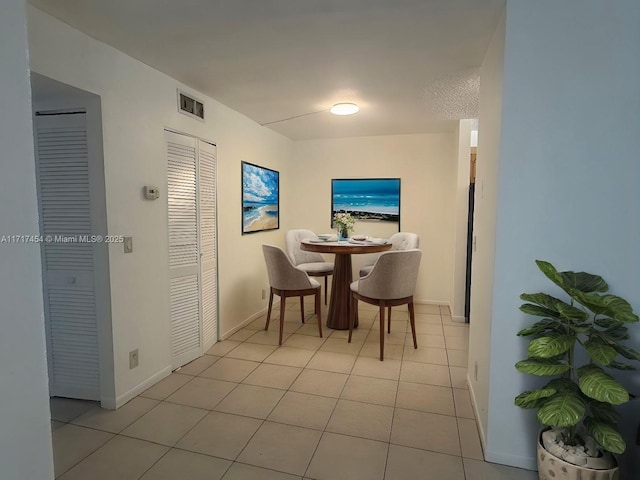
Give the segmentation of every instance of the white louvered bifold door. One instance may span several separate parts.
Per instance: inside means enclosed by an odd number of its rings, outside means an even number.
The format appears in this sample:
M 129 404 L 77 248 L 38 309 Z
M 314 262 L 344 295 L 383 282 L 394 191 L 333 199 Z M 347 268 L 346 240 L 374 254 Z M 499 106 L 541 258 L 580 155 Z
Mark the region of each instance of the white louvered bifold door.
M 73 241 L 84 235 L 91 235 L 91 219 L 86 122 L 85 113 L 36 116 L 35 122 L 37 175 L 41 230 L 45 241 L 42 245 L 43 265 L 43 284 L 48 351 L 50 386 L 50 395 L 92 400 L 100 400 L 100 379 L 97 322 L 94 286 L 93 243 Z
M 170 288 L 170 304 L 172 359 L 172 368 L 177 368 L 200 356 L 202 351 L 200 312 L 200 262 L 197 197 L 197 148 L 196 139 L 166 131 L 168 190 L 167 194 L 168 210 Z
M 217 270 L 216 247 L 216 146 L 202 141 L 198 141 L 199 179 L 199 209 L 200 227 L 201 271 L 202 328 L 203 350 L 207 350 L 217 342 Z

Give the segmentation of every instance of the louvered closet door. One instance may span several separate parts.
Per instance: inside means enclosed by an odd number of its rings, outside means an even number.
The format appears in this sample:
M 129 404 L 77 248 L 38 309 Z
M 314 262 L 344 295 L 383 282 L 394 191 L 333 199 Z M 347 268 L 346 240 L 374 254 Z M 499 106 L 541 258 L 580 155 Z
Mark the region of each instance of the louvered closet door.
M 197 146 L 196 139 L 166 131 L 167 149 L 169 257 L 172 352 L 172 367 L 178 368 L 201 355 L 202 347 L 200 313 L 200 262 L 197 198 L 197 165 L 196 160 Z
M 201 265 L 201 272 L 202 328 L 203 350 L 207 350 L 217 342 L 217 274 L 216 239 L 216 146 L 202 141 L 198 141 L 199 185 L 199 202 Z
M 93 244 L 64 241 L 92 234 L 89 187 L 89 173 L 85 114 L 36 116 L 36 156 L 41 232 L 47 241 L 42 244 L 45 316 L 47 334 L 50 386 L 50 395 L 93 400 L 100 400 L 100 385 L 98 339 L 94 284 Z

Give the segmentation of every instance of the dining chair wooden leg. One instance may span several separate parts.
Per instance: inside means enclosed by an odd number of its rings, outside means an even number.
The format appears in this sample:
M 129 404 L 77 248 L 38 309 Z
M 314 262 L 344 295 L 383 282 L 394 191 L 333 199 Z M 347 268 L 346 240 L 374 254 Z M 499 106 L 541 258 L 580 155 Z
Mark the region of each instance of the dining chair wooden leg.
M 388 332 L 390 335 L 391 327 L 391 306 L 388 306 L 388 311 L 387 315 L 388 319 L 387 318 L 388 326 Z
M 281 298 L 280 322 L 279 337 L 279 345 L 282 345 L 283 336 L 283 332 L 285 313 L 286 295 L 282 295 Z
M 327 305 L 327 301 L 328 283 L 328 275 L 325 275 L 324 278 L 325 293 L 324 300 L 324 304 Z
M 322 324 L 321 315 L 321 291 L 319 286 L 318 290 L 315 296 L 315 301 L 316 313 L 318 322 L 319 334 L 320 338 L 322 338 L 322 327 L 321 322 Z
M 352 294 L 350 294 L 351 307 L 349 310 L 349 328 L 348 343 L 351 343 L 352 339 L 352 335 L 355 319 L 355 312 L 358 307 L 358 301 L 356 297 Z
M 414 347 L 414 349 L 417 349 L 417 341 L 415 325 L 415 317 L 414 304 L 412 300 L 408 305 L 410 321 L 411 328 L 412 332 Z
M 270 318 L 272 310 L 273 298 L 274 294 L 273 292 L 273 288 L 270 287 L 270 293 L 268 306 L 268 310 L 265 328 L 265 330 L 268 330 L 269 325 L 270 321 Z
M 385 308 L 384 301 L 381 300 L 379 305 L 380 319 L 380 361 L 383 361 L 384 353 L 384 336 L 385 314 Z
M 305 322 L 304 315 L 304 296 L 300 296 L 300 300 L 301 316 L 301 321 L 304 325 Z

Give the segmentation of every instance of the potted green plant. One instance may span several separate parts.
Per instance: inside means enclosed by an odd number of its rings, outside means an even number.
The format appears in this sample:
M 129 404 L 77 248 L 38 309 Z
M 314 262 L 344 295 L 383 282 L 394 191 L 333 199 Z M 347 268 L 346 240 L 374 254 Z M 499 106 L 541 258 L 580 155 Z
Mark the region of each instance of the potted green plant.
M 607 369 L 632 370 L 636 367 L 628 362 L 640 361 L 640 353 L 623 344 L 629 338 L 627 324 L 638 322 L 639 318 L 626 300 L 608 293 L 608 284 L 599 276 L 583 272 L 558 272 L 551 263 L 537 260 L 536 264 L 542 272 L 569 297 L 566 301 L 544 293 L 522 294 L 520 298 L 526 302 L 519 308 L 524 313 L 543 318 L 530 326 L 518 332 L 518 336 L 533 337 L 528 344 L 528 358 L 516 363 L 516 369 L 523 373 L 552 378 L 541 388 L 525 392 L 515 397 L 515 404 L 522 408 L 537 409 L 537 419 L 544 427 L 538 442 L 538 467 L 540 479 L 618 479 L 617 464 L 612 454 L 622 454 L 627 447 L 616 426 L 621 418 L 614 408 L 634 398 L 623 385 L 608 373 Z M 579 470 L 591 470 L 588 477 Z

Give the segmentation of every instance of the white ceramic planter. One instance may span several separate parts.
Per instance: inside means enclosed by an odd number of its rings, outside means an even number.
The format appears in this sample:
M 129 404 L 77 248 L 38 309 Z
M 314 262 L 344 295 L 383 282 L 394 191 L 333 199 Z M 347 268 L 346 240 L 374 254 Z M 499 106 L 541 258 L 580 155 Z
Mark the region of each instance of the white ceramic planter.
M 542 445 L 539 436 L 538 440 L 537 453 L 538 472 L 539 480 L 619 480 L 619 474 L 618 467 L 605 470 L 599 470 L 573 465 L 547 452 Z

